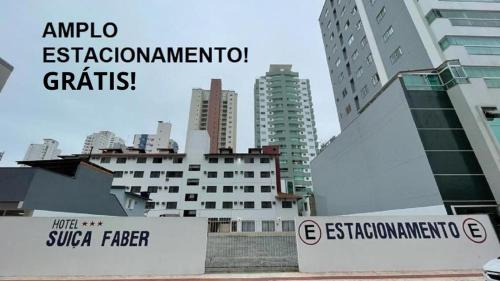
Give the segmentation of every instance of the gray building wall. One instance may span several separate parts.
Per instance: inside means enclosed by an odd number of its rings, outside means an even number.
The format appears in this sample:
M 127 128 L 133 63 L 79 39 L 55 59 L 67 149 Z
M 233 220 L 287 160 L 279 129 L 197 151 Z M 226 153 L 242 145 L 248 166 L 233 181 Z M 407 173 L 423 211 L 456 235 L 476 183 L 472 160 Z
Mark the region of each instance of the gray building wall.
M 315 196 L 318 215 L 339 215 L 436 206 L 443 204 L 441 197 L 414 122 L 400 82 L 396 79 L 349 127 L 345 129 L 339 137 L 312 161 L 312 173 L 315 186 Z
M 39 168 L 32 168 L 36 170 L 29 189 L 24 200 L 23 209 L 42 210 L 94 214 L 122 216 L 126 215 L 119 202 L 114 195 L 110 193 L 109 189 L 113 179 L 111 174 L 100 172 L 96 172 L 94 168 L 80 165 L 77 170 L 75 177 L 66 176 Z
M 433 66 L 406 6 L 405 1 L 383 0 L 374 1 L 374 5 L 370 4 L 370 0 L 362 0 L 365 5 L 368 18 L 386 71 L 390 79 L 400 71 L 433 68 Z M 395 63 L 391 62 L 390 55 L 399 47 L 401 47 L 403 54 Z M 387 41 L 384 41 L 383 34 L 392 26 L 394 32 Z M 384 6 L 386 10 L 385 15 L 379 23 L 376 18 Z
M 0 92 L 1 92 L 8 78 L 13 70 L 13 67 L 4 60 L 1 57 L 0 59 Z
M 142 198 L 139 197 L 141 196 L 131 194 L 126 192 L 125 187 L 126 186 L 124 186 L 119 188 L 117 187 L 112 187 L 111 189 L 111 193 L 115 195 L 120 204 L 123 208 L 129 217 L 130 216 L 140 216 L 138 217 L 145 216 L 146 207 L 145 209 L 145 207 L 147 200 Z M 133 209 L 127 209 L 126 203 L 128 198 L 135 200 L 135 204 Z

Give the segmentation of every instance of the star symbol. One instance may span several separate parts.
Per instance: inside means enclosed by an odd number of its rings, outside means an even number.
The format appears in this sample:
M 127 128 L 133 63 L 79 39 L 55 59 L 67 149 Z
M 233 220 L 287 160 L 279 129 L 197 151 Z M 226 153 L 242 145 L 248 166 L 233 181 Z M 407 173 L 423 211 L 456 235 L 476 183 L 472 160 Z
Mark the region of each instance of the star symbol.
M 98 222 L 98 226 L 102 226 L 103 223 L 100 221 Z
M 87 226 L 87 222 L 83 222 L 82 224 L 83 226 Z
M 92 221 L 90 224 L 90 226 L 94 226 L 96 224 Z

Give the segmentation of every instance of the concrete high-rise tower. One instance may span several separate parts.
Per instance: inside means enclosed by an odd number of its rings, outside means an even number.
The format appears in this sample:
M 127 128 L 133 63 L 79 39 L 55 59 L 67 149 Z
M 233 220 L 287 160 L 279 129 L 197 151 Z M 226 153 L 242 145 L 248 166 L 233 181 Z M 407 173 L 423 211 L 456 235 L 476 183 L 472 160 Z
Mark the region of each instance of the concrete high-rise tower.
M 101 149 L 114 148 L 125 148 L 125 143 L 123 139 L 117 136 L 113 132 L 107 131 L 99 131 L 101 132 L 94 133 L 86 137 L 83 149 L 82 150 L 82 154 L 86 154 L 93 153 L 102 153 Z
M 0 91 L 1 93 L 2 89 L 11 73 L 13 71 L 13 67 L 11 65 L 1 58 L 0 59 Z
M 311 191 L 312 185 L 309 162 L 316 156 L 318 148 L 313 108 L 311 96 L 310 84 L 308 79 L 300 79 L 298 73 L 292 71 L 292 65 L 272 64 L 266 75 L 256 79 L 254 89 L 254 96 L 255 142 L 257 147 L 268 145 L 279 145 L 281 153 L 280 157 L 281 177 L 285 184 L 284 190 L 290 193 Z
M 219 148 L 231 148 L 236 149 L 237 112 L 237 92 L 222 89 L 222 81 L 219 79 L 212 79 L 210 90 L 198 89 L 193 89 L 192 94 L 189 118 L 188 127 L 188 138 L 189 136 L 189 131 L 196 130 L 207 130 L 210 138 L 210 153 L 217 153 Z
M 133 147 L 143 149 L 147 152 L 156 152 L 160 149 L 165 149 L 170 148 L 170 136 L 172 127 L 172 123 L 160 121 L 158 123 L 156 134 L 137 134 L 134 136 Z
M 23 161 L 42 160 L 48 160 L 57 159 L 61 152 L 61 150 L 57 148 L 59 144 L 58 141 L 51 139 L 44 139 L 44 144 L 30 144 L 23 160 Z
M 461 0 L 404 0 L 400 1 L 384 0 L 326 0 L 319 18 L 338 113 L 342 131 L 318 156 L 312 163 L 312 172 L 319 215 L 335 215 L 365 213 L 394 214 L 447 214 L 488 213 L 499 219 L 500 182 L 500 0 L 465 1 Z

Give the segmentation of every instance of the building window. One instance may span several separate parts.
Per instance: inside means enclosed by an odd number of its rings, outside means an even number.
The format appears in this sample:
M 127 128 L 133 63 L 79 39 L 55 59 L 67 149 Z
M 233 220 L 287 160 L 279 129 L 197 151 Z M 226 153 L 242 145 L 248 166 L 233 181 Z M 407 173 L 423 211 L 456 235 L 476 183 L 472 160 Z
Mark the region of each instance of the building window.
M 196 217 L 196 210 L 184 210 L 183 215 L 185 217 Z
M 361 97 L 365 98 L 366 97 L 368 93 L 368 88 L 366 84 L 361 90 Z
M 160 171 L 151 171 L 150 174 L 150 178 L 159 178 L 160 176 Z
M 295 225 L 293 220 L 286 220 L 282 221 L 282 231 L 285 232 L 291 232 L 295 231 Z
M 275 225 L 274 221 L 262 221 L 262 232 L 275 232 Z
M 290 201 L 282 201 L 282 208 L 292 208 L 292 202 Z
M 177 209 L 177 202 L 167 202 L 166 205 L 166 209 Z
M 383 35 L 383 38 L 384 42 L 387 42 L 390 37 L 391 37 L 394 32 L 394 30 L 392 26 L 390 26 L 385 32 Z
M 254 186 L 244 186 L 244 192 L 247 193 L 253 193 L 254 191 Z
M 206 202 L 205 203 L 205 209 L 215 209 L 216 207 L 216 202 L 212 201 L 208 201 Z
M 153 158 L 153 163 L 157 164 L 162 163 L 162 160 L 164 160 L 160 157 L 157 157 Z
M 178 158 L 173 158 L 173 163 L 175 164 L 179 164 L 183 163 L 183 158 L 182 158 L 176 157 Z
M 254 172 L 252 171 L 245 171 L 244 174 L 244 178 L 254 178 Z
M 207 159 L 210 160 L 207 162 L 212 163 L 218 163 L 218 158 L 211 158 Z
M 126 208 L 129 210 L 133 210 L 135 206 L 136 201 L 134 199 L 128 198 L 126 201 Z
M 183 171 L 167 171 L 166 176 L 168 178 L 182 178 L 183 176 Z
M 197 164 L 190 164 L 188 170 L 191 171 L 200 171 L 201 165 Z
M 359 54 L 358 50 L 355 50 L 351 57 L 353 61 L 356 61 L 357 57 L 358 59 Z
M 244 204 L 244 208 L 247 209 L 254 209 L 254 202 L 252 201 L 245 201 Z
M 100 163 L 110 163 L 111 158 L 109 157 L 102 157 L 100 161 Z
M 116 163 L 119 164 L 125 164 L 127 159 L 126 157 L 119 157 L 121 158 L 117 158 Z
M 244 163 L 248 163 L 246 164 L 250 163 L 254 163 L 254 158 L 252 157 L 248 158 L 244 158 Z
M 373 57 L 371 53 L 367 56 L 367 61 L 368 65 L 371 65 L 373 62 Z
M 142 171 L 134 171 L 133 176 L 135 178 L 143 178 L 144 174 L 144 172 Z
M 185 195 L 185 201 L 197 201 L 197 194 L 188 193 L 186 194 Z
M 234 176 L 234 172 L 230 171 L 225 171 L 224 174 L 224 178 L 233 178 Z
M 264 193 L 270 193 L 271 191 L 271 186 L 261 186 L 261 192 Z
M 393 64 L 399 60 L 399 59 L 403 54 L 401 47 L 398 47 L 390 56 L 391 63 Z
M 380 81 L 380 79 L 378 73 L 376 73 L 376 74 L 372 76 L 372 84 L 375 85 Z
M 187 179 L 187 185 L 190 186 L 195 186 L 199 185 L 199 179 L 191 178 L 189 179 Z
M 231 201 L 224 201 L 222 207 L 224 209 L 232 209 L 233 207 L 233 202 Z
M 339 66 L 341 62 L 340 58 L 338 58 L 335 64 L 336 64 L 336 67 L 340 67 Z
M 234 158 L 224 158 L 224 163 L 234 163 Z
M 246 221 L 242 221 L 242 232 L 255 232 L 255 221 L 251 221 L 245 220 Z
M 145 208 L 149 210 L 150 209 L 154 209 L 155 207 L 155 202 L 146 202 Z
M 147 159 L 146 157 L 138 157 L 136 162 L 140 164 L 145 163 L 146 163 Z
M 215 171 L 209 171 L 211 172 L 207 172 L 207 177 L 210 178 L 217 178 L 217 172 Z
M 361 67 L 360 66 L 356 72 L 356 77 L 359 78 L 362 76 L 363 72 L 363 68 Z
M 348 94 L 347 89 L 344 88 L 342 92 L 342 95 L 344 99 Z
M 141 191 L 141 186 L 131 186 L 131 192 L 134 193 L 140 193 Z
M 223 186 L 223 193 L 232 193 L 233 191 L 233 186 Z
M 366 36 L 364 36 L 361 41 L 361 45 L 363 49 L 367 44 L 368 43 L 367 40 Z
M 261 208 L 264 209 L 268 209 L 272 208 L 272 202 L 270 201 L 262 201 L 261 204 Z
M 260 158 L 260 163 L 270 163 L 270 158 Z
M 152 193 L 157 193 L 158 191 L 158 186 L 148 186 L 147 192 Z
M 178 193 L 179 191 L 179 186 L 170 186 L 168 192 L 171 193 Z
M 351 35 L 348 41 L 348 44 L 349 46 L 352 45 L 352 44 L 354 40 L 354 35 Z
M 384 6 L 377 15 L 376 18 L 377 22 L 380 23 L 383 19 L 386 13 L 386 9 L 385 6 Z
M 123 171 L 114 171 L 113 174 L 113 178 L 122 178 L 123 176 Z
M 359 20 L 356 25 L 356 30 L 360 30 L 362 25 L 362 24 L 361 20 Z
M 217 186 L 207 186 L 207 193 L 216 193 L 217 191 Z
M 270 178 L 270 172 L 268 171 L 261 171 L 260 173 L 260 177 L 263 178 Z

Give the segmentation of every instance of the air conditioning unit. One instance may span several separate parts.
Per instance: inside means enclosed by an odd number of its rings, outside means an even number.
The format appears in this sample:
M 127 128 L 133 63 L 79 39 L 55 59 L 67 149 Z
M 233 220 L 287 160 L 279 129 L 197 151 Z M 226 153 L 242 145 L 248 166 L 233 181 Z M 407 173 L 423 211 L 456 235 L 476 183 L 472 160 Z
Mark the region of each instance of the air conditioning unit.
M 236 205 L 236 204 L 239 202 L 235 201 L 232 203 Z
M 275 186 L 270 187 L 273 189 L 275 189 Z
M 273 201 L 273 205 L 276 205 L 276 201 Z
M 204 186 L 202 186 L 203 191 L 206 187 Z
M 123 173 L 127 174 L 130 172 L 126 171 Z
M 169 180 L 168 176 L 166 179 L 165 177 L 165 181 L 169 181 Z
M 204 205 L 206 203 L 203 201 L 202 200 L 201 205 Z
M 204 174 L 207 174 L 207 171 L 204 171 Z
M 296 201 L 293 201 L 293 204 L 296 204 Z
M 244 203 L 241 201 L 238 203 L 241 205 Z
M 161 174 L 165 174 L 165 171 L 161 171 Z
M 240 186 L 240 189 L 243 189 L 243 186 Z

